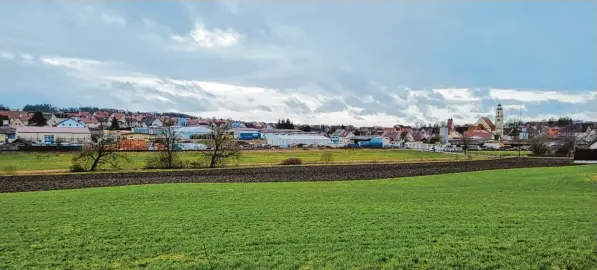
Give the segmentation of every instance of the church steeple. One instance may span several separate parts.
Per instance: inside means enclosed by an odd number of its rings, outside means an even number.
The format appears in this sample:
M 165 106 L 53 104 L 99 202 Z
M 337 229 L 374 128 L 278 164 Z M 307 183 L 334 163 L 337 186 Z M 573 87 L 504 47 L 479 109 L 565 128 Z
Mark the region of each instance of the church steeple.
M 503 135 L 503 109 L 501 103 L 499 103 L 496 110 L 495 121 L 495 130 L 494 134 L 498 136 L 500 140 L 502 139 Z

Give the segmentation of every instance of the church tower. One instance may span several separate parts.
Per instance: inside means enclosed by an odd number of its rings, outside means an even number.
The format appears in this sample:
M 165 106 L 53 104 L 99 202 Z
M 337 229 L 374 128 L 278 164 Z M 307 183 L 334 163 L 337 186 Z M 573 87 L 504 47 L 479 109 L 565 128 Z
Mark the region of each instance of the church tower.
M 503 136 L 503 126 L 504 124 L 502 104 L 498 104 L 498 106 L 496 110 L 495 123 L 495 129 L 494 134 L 498 136 L 499 136 L 499 140 L 502 140 Z

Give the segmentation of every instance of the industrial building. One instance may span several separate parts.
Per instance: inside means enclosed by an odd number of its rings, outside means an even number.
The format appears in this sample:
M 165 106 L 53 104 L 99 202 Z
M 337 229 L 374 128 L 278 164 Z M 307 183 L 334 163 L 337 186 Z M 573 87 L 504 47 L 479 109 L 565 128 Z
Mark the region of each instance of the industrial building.
M 180 127 L 176 128 L 176 132 L 179 138 L 184 139 L 191 139 L 195 136 L 202 136 L 207 135 L 212 133 L 212 130 L 206 127 L 200 126 L 190 126 L 186 127 Z
M 262 138 L 260 130 L 252 128 L 234 128 L 234 137 L 235 139 L 246 140 L 257 140 Z
M 59 142 L 66 143 L 84 143 L 91 140 L 91 134 L 89 129 L 85 127 L 84 128 L 44 127 L 16 127 L 16 137 L 32 142 L 48 144 L 54 144 Z
M 280 147 L 287 147 L 301 145 L 311 145 L 328 146 L 332 144 L 330 138 L 323 136 L 315 134 L 285 134 L 271 133 L 262 134 L 268 144 L 273 146 Z

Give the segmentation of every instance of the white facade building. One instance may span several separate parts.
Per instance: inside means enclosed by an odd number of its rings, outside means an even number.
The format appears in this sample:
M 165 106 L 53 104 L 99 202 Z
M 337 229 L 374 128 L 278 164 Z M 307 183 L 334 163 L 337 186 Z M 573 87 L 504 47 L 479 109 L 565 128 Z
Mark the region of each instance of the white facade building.
M 328 146 L 332 144 L 331 140 L 324 136 L 313 134 L 282 134 L 268 133 L 263 135 L 266 141 L 269 145 L 281 147 L 287 147 L 300 144 L 309 145 L 319 145 Z

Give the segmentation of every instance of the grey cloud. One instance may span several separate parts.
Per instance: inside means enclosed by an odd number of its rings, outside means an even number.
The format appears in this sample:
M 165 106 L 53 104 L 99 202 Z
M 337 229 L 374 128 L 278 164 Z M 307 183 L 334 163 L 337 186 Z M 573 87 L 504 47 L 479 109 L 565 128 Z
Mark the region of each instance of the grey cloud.
M 190 88 L 186 86 L 166 81 L 162 81 L 163 84 L 172 87 L 176 91 L 182 93 L 193 93 L 197 96 L 184 96 L 166 92 L 150 87 L 144 86 L 129 82 L 114 82 L 109 84 L 110 91 L 118 90 L 118 96 L 125 102 L 129 102 L 141 107 L 166 108 L 175 108 L 180 111 L 208 111 L 217 109 L 212 100 L 215 96 L 202 90 L 201 88 Z M 154 98 L 155 96 L 164 98 L 172 102 Z M 151 105 L 149 107 L 147 103 Z
M 288 106 L 290 111 L 295 112 L 297 112 L 306 113 L 311 111 L 309 107 L 304 103 L 302 101 L 298 100 L 295 98 L 289 98 L 283 102 Z
M 326 101 L 320 106 L 315 110 L 315 113 L 320 113 L 333 112 L 342 111 L 346 109 L 347 109 L 347 107 L 345 103 L 340 99 L 331 99 Z
M 273 111 L 270 107 L 263 105 L 259 105 L 255 108 L 258 110 L 270 112 L 274 112 Z

